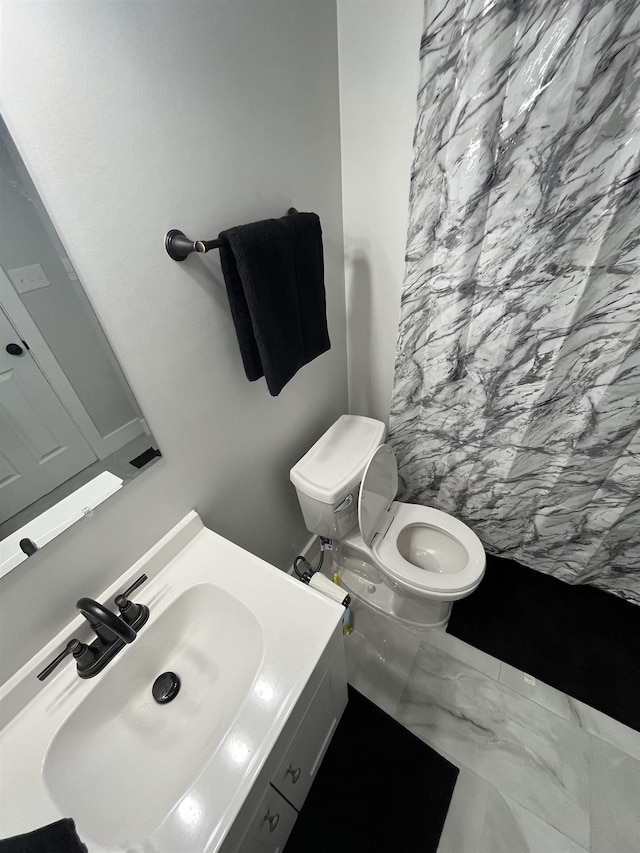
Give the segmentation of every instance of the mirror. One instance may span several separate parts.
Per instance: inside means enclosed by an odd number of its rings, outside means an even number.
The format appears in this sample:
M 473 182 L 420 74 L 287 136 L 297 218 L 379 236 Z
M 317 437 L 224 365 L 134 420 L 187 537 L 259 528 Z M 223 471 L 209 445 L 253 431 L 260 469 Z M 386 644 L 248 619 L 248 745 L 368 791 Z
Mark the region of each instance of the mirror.
M 145 419 L 129 387 L 71 263 L 3 121 L 0 116 L 0 578 L 73 523 L 93 513 L 96 506 L 153 464 L 160 455 Z

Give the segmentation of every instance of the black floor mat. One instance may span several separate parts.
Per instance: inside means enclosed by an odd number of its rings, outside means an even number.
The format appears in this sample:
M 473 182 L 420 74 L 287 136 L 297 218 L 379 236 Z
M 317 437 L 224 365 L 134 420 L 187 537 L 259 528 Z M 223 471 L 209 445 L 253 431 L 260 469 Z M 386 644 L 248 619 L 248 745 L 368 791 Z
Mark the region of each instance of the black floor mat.
M 570 585 L 551 576 L 525 567 L 515 562 L 487 555 L 487 572 L 476 592 L 454 604 L 447 631 L 464 641 L 558 689 L 640 732 L 640 607 L 597 588 L 583 585 Z
M 330 853 L 340 851 L 380 853 L 435 853 L 459 770 L 350 686 L 349 702 L 283 853 Z

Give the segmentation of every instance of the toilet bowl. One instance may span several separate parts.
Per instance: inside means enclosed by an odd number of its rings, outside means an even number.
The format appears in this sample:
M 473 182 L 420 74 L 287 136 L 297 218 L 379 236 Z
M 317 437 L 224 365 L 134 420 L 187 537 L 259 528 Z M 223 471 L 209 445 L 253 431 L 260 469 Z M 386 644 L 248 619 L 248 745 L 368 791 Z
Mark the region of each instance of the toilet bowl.
M 482 543 L 469 527 L 446 513 L 430 507 L 397 501 L 398 476 L 395 455 L 390 445 L 384 443 L 386 428 L 382 422 L 360 416 L 342 415 L 291 470 L 291 479 L 295 487 L 307 527 L 313 533 L 334 540 L 333 562 L 342 583 L 350 592 L 371 606 L 399 621 L 417 628 L 437 628 L 447 623 L 453 601 L 468 596 L 477 588 L 484 574 L 486 560 Z

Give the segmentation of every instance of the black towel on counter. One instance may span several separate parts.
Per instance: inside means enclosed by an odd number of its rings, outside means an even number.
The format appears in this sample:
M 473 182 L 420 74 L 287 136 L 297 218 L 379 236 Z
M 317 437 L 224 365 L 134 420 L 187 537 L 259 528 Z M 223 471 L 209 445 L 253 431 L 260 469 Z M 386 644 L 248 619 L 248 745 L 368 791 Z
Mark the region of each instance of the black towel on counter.
M 76 833 L 74 821 L 70 818 L 66 818 L 27 833 L 0 840 L 0 853 L 88 853 L 87 847 L 83 844 Z
M 300 368 L 330 348 L 326 316 L 322 235 L 319 217 L 313 213 L 294 213 L 281 218 L 261 221 L 225 230 L 219 236 L 224 243 L 220 250 L 221 264 L 241 354 L 247 378 L 252 381 L 264 376 L 271 396 L 276 396 Z

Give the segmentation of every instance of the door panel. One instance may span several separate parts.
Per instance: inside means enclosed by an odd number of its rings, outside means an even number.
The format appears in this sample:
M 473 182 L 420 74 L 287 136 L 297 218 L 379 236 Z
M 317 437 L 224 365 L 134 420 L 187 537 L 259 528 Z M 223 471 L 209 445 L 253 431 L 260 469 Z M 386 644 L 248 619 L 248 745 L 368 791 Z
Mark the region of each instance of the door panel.
M 34 501 L 46 494 L 95 461 L 96 457 L 41 371 L 4 311 L 0 308 L 0 521 L 4 521 Z M 12 355 L 5 349 L 10 343 L 22 347 L 22 354 Z

